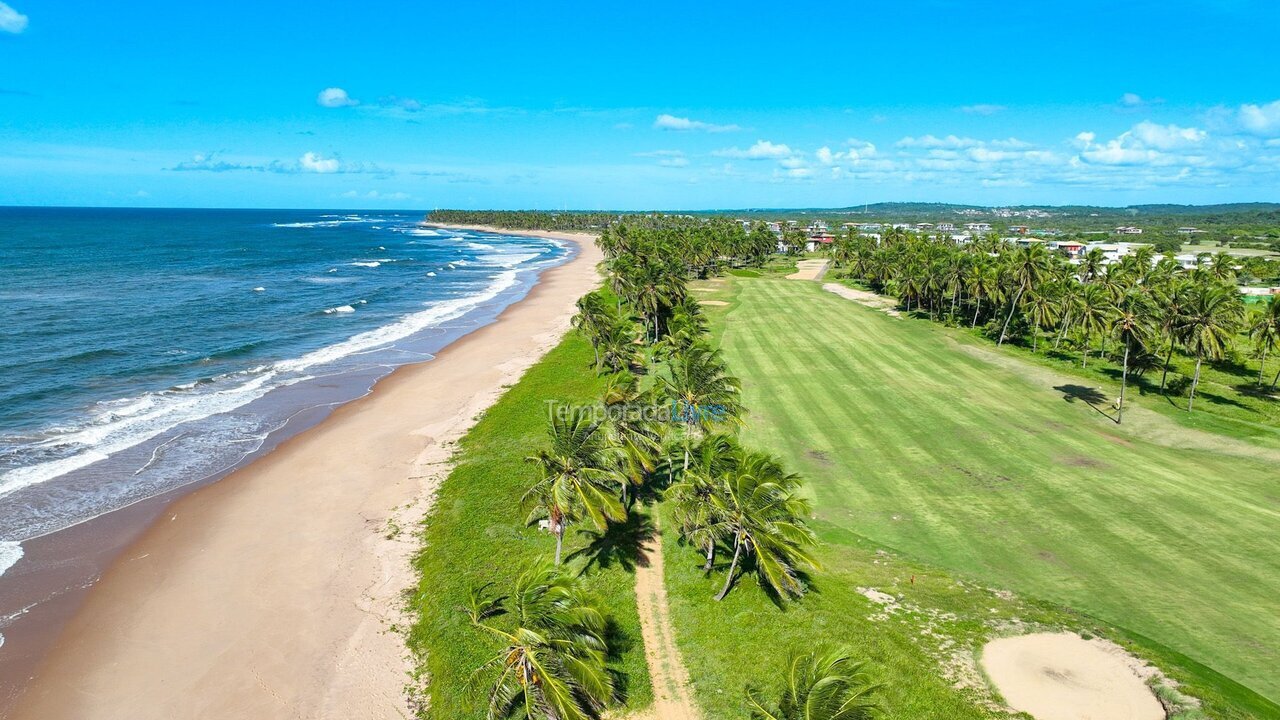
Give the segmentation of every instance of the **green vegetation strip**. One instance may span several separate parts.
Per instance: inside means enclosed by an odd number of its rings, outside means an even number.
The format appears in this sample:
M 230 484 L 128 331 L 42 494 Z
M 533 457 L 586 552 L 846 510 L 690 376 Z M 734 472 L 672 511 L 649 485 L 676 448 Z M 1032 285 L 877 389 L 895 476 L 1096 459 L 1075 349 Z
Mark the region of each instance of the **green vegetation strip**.
M 808 478 L 819 519 L 967 576 L 1067 605 L 1135 633 L 1190 659 L 1174 663 L 1196 693 L 1227 706 L 1265 708 L 1264 716 L 1278 711 L 1275 706 L 1215 674 L 1220 672 L 1264 695 L 1280 698 L 1280 618 L 1274 607 L 1280 593 L 1280 550 L 1274 464 L 1178 447 L 1177 428 L 1167 429 L 1163 445 L 1142 440 L 1128 424 L 1119 428 L 1082 402 L 1063 401 L 1076 389 L 1041 385 L 956 347 L 945 334 L 924 323 L 899 320 L 822 291 L 815 282 L 734 279 L 730 306 L 708 315 L 722 318 L 719 332 L 730 368 L 743 380 L 745 404 L 752 409 L 744 439 L 779 454 Z M 698 683 L 700 648 L 685 646 L 685 632 L 698 633 L 697 608 L 677 602 L 677 633 Z M 837 571 L 819 578 L 819 593 L 805 600 L 803 613 L 846 594 L 837 584 L 861 582 Z M 687 567 L 670 561 L 667 570 L 675 598 L 688 594 Z M 847 558 L 839 533 L 826 532 L 827 558 Z M 856 624 L 856 611 L 825 619 L 836 629 Z M 802 613 L 788 614 L 767 627 L 770 632 Z M 721 628 L 749 621 L 747 616 L 721 622 Z
M 494 642 L 471 627 L 464 612 L 470 588 L 494 582 L 493 592 L 508 593 L 513 578 L 525 567 L 550 560 L 555 542 L 549 533 L 524 526 L 529 509 L 521 507 L 521 498 L 535 478 L 535 470 L 525 459 L 547 445 L 548 398 L 570 403 L 591 403 L 599 397 L 606 382 L 591 371 L 592 351 L 587 343 L 574 333 L 551 351 L 498 400 L 460 442 L 454 469 L 445 481 L 423 531 L 422 549 L 415 563 L 422 579 L 410 603 L 418 616 L 409 638 L 411 649 L 422 659 L 420 685 L 425 685 L 427 717 L 460 720 L 485 717 L 485 683 L 469 686 L 470 674 L 493 654 Z M 615 622 L 612 641 L 619 654 L 610 665 L 622 676 L 627 709 L 650 705 L 652 694 L 641 641 L 631 566 L 606 552 L 598 554 L 587 575 L 589 588 L 600 596 Z M 565 542 L 568 556 L 589 544 L 591 538 L 571 531 Z M 584 560 L 574 558 L 567 564 L 574 572 L 583 568 Z

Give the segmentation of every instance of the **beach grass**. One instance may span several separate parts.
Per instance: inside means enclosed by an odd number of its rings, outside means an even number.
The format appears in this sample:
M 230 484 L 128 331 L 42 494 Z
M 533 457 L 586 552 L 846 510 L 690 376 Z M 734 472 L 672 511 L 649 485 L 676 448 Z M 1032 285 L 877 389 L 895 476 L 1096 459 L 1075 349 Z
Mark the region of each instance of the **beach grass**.
M 495 590 L 505 593 L 522 568 L 551 558 L 554 538 L 541 530 L 524 526 L 528 512 L 519 502 L 534 477 L 534 469 L 524 459 L 546 445 L 547 400 L 594 403 L 604 386 L 590 369 L 593 355 L 587 342 L 572 332 L 512 386 L 459 442 L 453 470 L 445 480 L 422 532 L 422 549 L 414 562 L 421 579 L 409 603 L 417 619 L 410 632 L 409 645 L 422 663 L 415 683 L 425 695 L 426 717 L 459 720 L 485 717 L 485 686 L 469 684 L 472 671 L 497 650 L 492 641 L 471 627 L 464 612 L 470 587 L 492 583 Z M 598 555 L 586 570 L 587 558 L 573 558 L 566 564 L 574 572 L 584 571 L 591 590 L 600 595 L 615 624 L 613 635 L 617 655 L 611 664 L 619 677 L 626 709 L 643 708 L 653 701 L 642 645 L 634 592 L 634 576 L 624 556 Z M 588 544 L 589 538 L 571 530 L 566 536 L 566 552 L 571 555 Z
M 730 303 L 706 308 L 731 368 L 743 380 L 747 441 L 778 454 L 807 479 L 825 548 L 814 594 L 780 612 L 756 592 L 736 592 L 721 606 L 707 602 L 711 589 L 673 549 L 667 570 L 677 634 L 702 702 L 713 717 L 728 716 L 750 675 L 766 678 L 777 646 L 828 640 L 866 647 L 888 683 L 910 687 L 886 690 L 892 717 L 976 716 L 957 705 L 956 690 L 929 679 L 939 654 L 924 647 L 913 656 L 905 639 L 927 631 L 972 647 L 981 637 L 1013 633 L 1028 622 L 1102 633 L 1154 661 L 1220 717 L 1268 717 L 1280 712 L 1265 696 L 1278 697 L 1280 627 L 1274 600 L 1280 596 L 1280 538 L 1275 534 L 1274 451 L 1248 445 L 1233 453 L 1202 447 L 1204 436 L 1153 412 L 1128 416 L 1120 427 L 1082 400 L 1070 379 L 1014 357 L 967 346 L 932 324 L 896 318 L 822 291 L 818 283 L 733 277 L 702 298 Z M 890 623 L 865 621 L 873 606 L 856 588 L 872 586 L 909 600 L 923 620 L 895 634 Z M 1035 599 L 1008 613 L 975 588 L 989 585 Z M 876 550 L 889 551 L 900 567 L 888 577 Z

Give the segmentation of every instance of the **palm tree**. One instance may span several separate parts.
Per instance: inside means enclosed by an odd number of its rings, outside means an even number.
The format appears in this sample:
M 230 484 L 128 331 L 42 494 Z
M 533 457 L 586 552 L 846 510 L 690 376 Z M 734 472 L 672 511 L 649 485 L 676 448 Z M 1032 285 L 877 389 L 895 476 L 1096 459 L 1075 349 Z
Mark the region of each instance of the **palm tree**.
M 971 327 L 976 327 L 982 306 L 983 298 L 994 299 L 999 291 L 999 279 L 998 274 L 994 266 L 984 258 L 980 258 L 974 265 L 969 278 L 969 293 L 976 301 Z
M 1134 349 L 1146 349 L 1151 333 L 1150 322 L 1154 309 L 1148 296 L 1135 289 L 1125 294 L 1117 305 L 1112 324 L 1112 330 L 1124 347 L 1124 356 L 1122 368 L 1122 384 L 1117 409 L 1117 424 L 1121 424 L 1126 394 L 1130 355 Z
M 1260 356 L 1261 361 L 1257 384 L 1261 386 L 1263 382 L 1267 357 L 1270 352 L 1275 350 L 1280 344 L 1280 297 L 1273 297 L 1265 307 L 1256 316 L 1250 328 L 1250 335 Z M 1280 379 L 1280 373 L 1277 373 L 1277 379 Z M 1272 382 L 1272 390 L 1276 383 Z
M 1159 320 L 1161 332 L 1168 338 L 1169 343 L 1163 366 L 1160 390 L 1162 394 L 1166 386 L 1168 372 L 1183 320 L 1184 309 L 1194 287 L 1186 279 L 1174 278 L 1170 284 L 1159 294 L 1160 314 Z
M 1051 265 L 1051 256 L 1042 244 L 1034 243 L 1016 251 L 1008 269 L 1009 275 L 1017 289 L 1010 303 L 1010 308 L 997 344 L 1001 346 L 1006 337 L 1009 324 L 1025 292 L 1036 286 L 1048 272 Z
M 1077 322 L 1082 331 L 1084 338 L 1082 356 L 1082 367 L 1087 367 L 1087 361 L 1090 350 L 1089 345 L 1090 338 L 1096 333 L 1102 333 L 1106 327 L 1108 318 L 1114 307 L 1111 302 L 1108 291 L 1102 285 L 1095 283 L 1083 287 L 1077 299 L 1076 309 L 1078 317 Z
M 643 409 L 655 405 L 651 391 L 642 391 L 635 376 L 628 372 L 621 372 L 609 379 L 602 399 L 609 417 L 610 444 L 616 449 L 615 456 L 618 472 L 627 480 L 623 485 L 624 504 L 629 506 L 635 495 L 627 492 L 628 486 L 642 486 L 656 470 L 663 438 L 660 426 L 655 419 L 644 416 Z
M 561 564 L 564 531 L 568 524 L 588 517 L 600 531 L 606 528 L 607 522 L 625 520 L 626 512 L 616 493 L 617 487 L 627 481 L 616 470 L 607 435 L 601 423 L 592 418 L 591 408 L 572 408 L 553 412 L 549 423 L 550 448 L 526 459 L 538 467 L 540 477 L 526 493 L 522 501 L 533 507 L 528 519 L 529 524 L 545 517 L 549 522 L 549 530 L 556 536 L 555 565 Z
M 616 696 L 614 677 L 606 665 L 609 648 L 606 639 L 608 622 L 599 600 L 585 590 L 580 579 L 547 567 L 537 567 L 521 573 L 509 598 L 491 597 L 486 588 L 472 589 L 467 610 L 472 626 L 500 640 L 502 647 L 471 674 L 473 683 L 492 670 L 498 672 L 488 691 L 488 720 L 514 717 L 523 720 L 593 720 Z M 495 621 L 509 615 L 510 622 Z
M 639 345 L 639 328 L 631 319 L 614 317 L 613 322 L 601 328 L 598 336 L 599 366 L 615 374 L 639 362 L 642 353 Z
M 755 689 L 748 689 L 748 701 L 752 714 L 752 720 L 867 720 L 875 716 L 879 710 L 873 698 L 880 686 L 872 683 L 864 670 L 865 664 L 854 659 L 847 649 L 819 648 L 808 652 L 793 651 L 786 660 L 783 689 L 777 704 L 766 704 Z
M 1044 287 L 1033 291 L 1027 295 L 1027 301 L 1028 315 L 1032 325 L 1033 353 L 1038 350 L 1038 339 L 1042 330 L 1051 327 L 1057 318 L 1061 303 Z
M 667 488 L 662 496 L 671 508 L 680 538 L 703 551 L 706 559 L 703 569 L 705 573 L 710 573 L 713 567 L 718 543 L 723 540 L 724 524 L 714 497 L 723 485 L 722 476 L 736 466 L 742 451 L 732 435 L 714 434 L 703 439 L 694 452 L 690 468 L 681 475 L 680 480 Z
M 1200 377 L 1202 363 L 1206 356 L 1213 360 L 1220 359 L 1235 332 L 1243 322 L 1244 308 L 1238 294 L 1233 287 L 1214 283 L 1198 286 L 1192 293 L 1186 309 L 1181 328 L 1185 346 L 1196 356 L 1196 364 L 1187 409 L 1192 411 L 1195 394 Z
M 664 391 L 671 404 L 674 420 L 684 424 L 684 470 L 688 469 L 694 428 L 700 428 L 705 431 L 720 423 L 736 421 L 742 409 L 738 399 L 740 382 L 729 374 L 718 352 L 701 343 L 697 343 L 673 357 L 668 365 L 668 373 L 660 376 Z
M 591 343 L 594 355 L 594 367 L 599 368 L 601 362 L 599 347 L 604 329 L 614 324 L 615 320 L 600 292 L 595 291 L 583 295 L 577 302 L 578 313 L 573 316 L 572 323 Z
M 731 473 L 724 476 L 712 496 L 718 521 L 716 531 L 723 537 L 732 539 L 734 551 L 724 584 L 715 599 L 722 600 L 731 589 L 739 564 L 745 555 L 753 558 L 762 584 L 781 597 L 799 596 L 805 591 L 796 569 L 799 565 L 818 566 L 806 548 L 816 545 L 816 537 L 802 519 L 811 512 L 809 502 L 798 495 L 799 477 L 784 470 L 775 459 L 762 453 L 743 451 Z
M 1102 274 L 1105 264 L 1106 258 L 1104 252 L 1099 248 L 1094 247 L 1088 250 L 1081 256 L 1078 268 L 1078 273 L 1081 281 L 1085 283 L 1091 282 Z

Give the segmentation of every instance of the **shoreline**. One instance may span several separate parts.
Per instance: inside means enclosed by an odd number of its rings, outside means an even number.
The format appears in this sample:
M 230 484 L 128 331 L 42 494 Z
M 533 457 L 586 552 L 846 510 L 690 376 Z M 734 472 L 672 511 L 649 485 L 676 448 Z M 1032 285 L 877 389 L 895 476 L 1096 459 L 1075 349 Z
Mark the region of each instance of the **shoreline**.
M 218 481 L 116 511 L 152 514 L 118 547 L 101 578 L 71 606 L 54 608 L 69 618 L 7 716 L 12 718 L 311 717 L 353 718 L 410 716 L 403 692 L 413 666 L 399 634 L 388 630 L 399 619 L 401 592 L 415 583 L 410 559 L 418 549 L 413 529 L 429 509 L 433 490 L 448 472 L 450 446 L 499 395 L 565 333 L 577 298 L 600 283 L 593 235 L 476 228 L 493 233 L 549 237 L 575 244 L 579 251 L 565 263 L 543 271 L 525 298 L 506 307 L 495 320 L 455 340 L 430 361 L 402 366 L 378 382 L 368 395 L 340 406 L 321 422 L 281 442 L 275 449 Z

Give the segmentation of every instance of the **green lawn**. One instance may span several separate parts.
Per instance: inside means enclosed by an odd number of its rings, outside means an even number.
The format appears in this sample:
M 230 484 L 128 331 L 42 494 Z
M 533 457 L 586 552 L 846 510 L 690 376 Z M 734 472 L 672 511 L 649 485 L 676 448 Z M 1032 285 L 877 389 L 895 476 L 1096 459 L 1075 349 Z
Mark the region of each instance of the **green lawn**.
M 818 576 L 820 593 L 782 614 L 763 606 L 740 610 L 727 600 L 728 624 L 752 623 L 779 643 L 810 640 L 791 624 L 821 622 L 839 639 L 842 631 L 863 641 L 870 636 L 858 628 L 868 603 L 850 592 L 876 564 L 860 562 L 859 535 L 961 576 L 1061 604 L 1113 626 L 1212 701 L 1265 716 L 1280 710 L 1216 674 L 1214 670 L 1266 696 L 1280 699 L 1280 494 L 1275 461 L 1191 448 L 1194 433 L 1155 413 L 1137 414 L 1119 428 L 1082 401 L 1065 401 L 1073 381 L 1011 357 L 993 361 L 988 350 L 963 349 L 947 332 L 923 322 L 896 319 L 825 292 L 814 282 L 735 278 L 717 284 L 730 307 L 708 307 L 732 370 L 744 382 L 744 401 L 751 410 L 744 439 L 781 455 L 809 480 L 830 567 Z M 679 562 L 668 564 L 678 634 L 701 698 L 711 708 L 717 693 L 736 694 L 745 672 L 701 639 L 719 611 L 694 597 L 710 593 Z M 888 630 L 874 652 L 886 659 L 898 651 Z M 952 702 L 943 687 L 928 702 Z M 750 603 L 753 593 L 739 593 L 739 603 Z
M 469 587 L 492 582 L 504 595 L 522 569 L 537 561 L 550 561 L 554 544 L 551 535 L 525 526 L 527 511 L 520 507 L 520 498 L 534 478 L 534 469 L 523 460 L 546 444 L 547 400 L 588 403 L 598 399 L 604 384 L 590 369 L 592 354 L 589 344 L 573 333 L 510 388 L 461 441 L 455 468 L 444 483 L 423 531 L 422 548 L 415 564 L 422 578 L 410 603 L 417 617 L 408 642 L 421 661 L 419 687 L 424 687 L 430 707 L 426 717 L 454 720 L 484 718 L 484 688 L 468 688 L 471 671 L 496 650 L 490 639 L 471 628 L 464 613 Z M 652 694 L 640 636 L 628 545 L 614 553 L 600 553 L 587 571 L 591 589 L 601 595 L 617 626 L 614 639 L 619 652 L 612 665 L 621 677 L 629 709 L 650 705 Z M 585 547 L 586 537 L 573 534 L 573 527 L 566 536 L 566 554 Z M 586 563 L 581 557 L 569 563 L 574 570 L 581 570 Z

